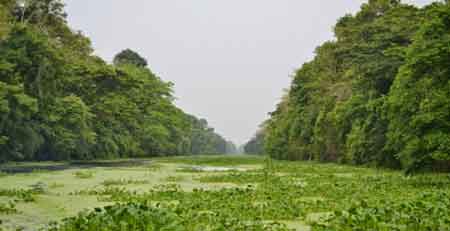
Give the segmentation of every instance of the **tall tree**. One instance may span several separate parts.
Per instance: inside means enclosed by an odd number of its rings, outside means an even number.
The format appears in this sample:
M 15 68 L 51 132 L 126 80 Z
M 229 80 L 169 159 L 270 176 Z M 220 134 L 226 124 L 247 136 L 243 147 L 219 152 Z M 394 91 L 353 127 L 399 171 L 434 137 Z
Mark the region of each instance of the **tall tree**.
M 354 15 L 346 15 L 338 21 L 335 27 L 336 40 L 324 43 L 316 49 L 316 56 L 312 61 L 305 64 L 296 72 L 289 91 L 271 115 L 265 134 L 265 151 L 275 158 L 297 160 L 309 159 L 357 164 L 379 165 L 398 168 L 402 167 L 412 171 L 420 169 L 449 169 L 448 146 L 448 94 L 448 67 L 444 64 L 448 60 L 448 3 L 435 3 L 421 9 L 393 0 L 371 0 L 362 5 L 360 11 Z
M 145 67 L 149 64 L 147 64 L 147 60 L 139 55 L 139 54 L 129 49 L 127 49 L 120 52 L 120 53 L 115 56 L 113 61 L 115 65 L 126 64 L 131 64 L 135 65 L 139 67 Z
M 139 54 L 128 49 L 118 54 L 113 65 L 108 64 L 100 58 L 93 55 L 90 40 L 80 32 L 73 32 L 67 24 L 62 0 L 26 0 L 22 1 L 0 0 L 0 161 L 17 160 L 61 160 L 130 157 L 191 154 L 193 150 L 192 145 L 196 138 L 197 118 L 193 119 L 173 104 L 172 83 L 164 82 L 147 67 L 147 61 Z M 208 127 L 206 121 L 202 119 L 198 133 L 206 140 L 198 147 L 198 152 L 223 153 L 227 152 L 227 141 Z
M 388 98 L 388 117 L 390 122 L 388 135 L 390 148 L 402 162 L 403 166 L 410 172 L 418 170 L 429 169 L 445 170 L 450 171 L 450 69 L 449 65 L 450 59 L 450 4 L 437 3 L 428 7 L 427 11 L 428 17 L 415 37 L 414 42 L 406 51 L 406 63 L 401 67 Z

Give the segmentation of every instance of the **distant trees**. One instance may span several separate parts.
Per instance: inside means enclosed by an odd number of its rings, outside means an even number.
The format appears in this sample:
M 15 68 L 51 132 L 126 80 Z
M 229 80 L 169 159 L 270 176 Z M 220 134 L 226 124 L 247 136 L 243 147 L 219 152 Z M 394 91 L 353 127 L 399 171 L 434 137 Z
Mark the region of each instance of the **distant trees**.
M 199 119 L 193 116 L 188 116 L 191 124 L 190 144 L 190 149 L 189 153 L 196 154 L 211 154 L 236 153 L 236 146 L 231 142 L 226 140 L 216 133 L 215 134 L 214 129 L 208 126 L 208 122 L 204 119 Z
M 137 53 L 129 49 L 127 49 L 122 51 L 114 57 L 113 63 L 116 65 L 126 64 L 130 64 L 135 65 L 139 67 L 146 67 L 148 64 L 146 59 L 142 57 Z
M 85 159 L 131 157 L 209 153 L 227 153 L 227 141 L 207 126 L 207 122 L 186 114 L 173 104 L 172 84 L 164 82 L 147 68 L 147 61 L 137 53 L 128 49 L 118 54 L 114 60 L 114 65 L 110 65 L 92 54 L 92 50 L 89 40 L 80 33 L 72 32 L 66 22 L 62 2 L 57 0 L 34 1 L 30 0 L 23 6 L 17 5 L 16 1 L 3 0 L 0 6 L 0 161 Z
M 231 141 L 227 141 L 226 144 L 226 152 L 224 153 L 231 154 L 238 154 L 239 152 L 238 147 Z
M 261 155 L 265 154 L 264 148 L 265 132 L 265 124 L 262 124 L 257 132 L 253 138 L 244 145 L 244 153 L 249 154 Z
M 289 92 L 278 105 L 267 122 L 264 141 L 265 152 L 278 159 L 332 161 L 344 163 L 378 165 L 405 169 L 412 171 L 431 169 L 450 170 L 450 126 L 449 101 L 450 97 L 449 58 L 449 16 L 450 8 L 448 3 L 434 3 L 421 9 L 395 1 L 379 0 L 372 0 L 362 6 L 360 11 L 355 15 L 347 15 L 340 19 L 335 27 L 336 40 L 327 42 L 317 48 L 315 59 L 305 64 L 296 72 Z

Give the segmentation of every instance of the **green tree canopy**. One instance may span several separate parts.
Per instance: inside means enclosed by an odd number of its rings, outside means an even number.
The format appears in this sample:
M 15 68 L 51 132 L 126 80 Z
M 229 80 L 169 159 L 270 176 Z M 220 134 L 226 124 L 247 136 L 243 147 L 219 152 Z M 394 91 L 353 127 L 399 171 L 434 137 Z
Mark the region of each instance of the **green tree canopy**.
M 405 168 L 410 172 L 421 169 L 450 170 L 449 129 L 449 60 L 449 28 L 448 3 L 435 3 L 420 9 L 410 5 L 390 0 L 372 0 L 362 5 L 361 10 L 354 15 L 347 15 L 338 20 L 334 30 L 337 40 L 326 42 L 316 49 L 316 56 L 312 61 L 303 65 L 295 74 L 289 91 L 279 104 L 267 122 L 264 138 L 265 151 L 273 157 L 281 159 L 330 161 L 366 165 L 378 165 L 397 168 Z
M 113 63 L 116 65 L 127 64 L 131 64 L 135 65 L 139 67 L 145 67 L 149 64 L 147 64 L 147 60 L 139 55 L 139 54 L 135 52 L 130 49 L 127 49 L 122 51 L 114 57 Z

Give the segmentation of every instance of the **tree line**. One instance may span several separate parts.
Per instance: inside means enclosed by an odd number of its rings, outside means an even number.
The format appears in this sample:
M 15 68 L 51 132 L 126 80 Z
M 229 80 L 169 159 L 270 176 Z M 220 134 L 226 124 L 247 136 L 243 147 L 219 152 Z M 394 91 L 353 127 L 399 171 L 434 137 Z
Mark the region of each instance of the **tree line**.
M 334 28 L 335 39 L 324 43 L 316 49 L 316 57 L 296 71 L 289 90 L 265 123 L 264 130 L 246 145 L 250 148 L 257 142 L 264 153 L 278 159 L 327 161 L 360 165 L 369 165 L 403 169 L 408 172 L 425 171 L 450 171 L 450 5 L 448 1 L 436 2 L 421 8 L 402 3 L 397 0 L 368 0 L 357 13 L 340 18 Z
M 226 140 L 209 127 L 207 121 L 185 113 L 174 105 L 172 83 L 164 82 L 150 70 L 146 60 L 134 51 L 127 49 L 116 55 L 112 64 L 107 63 L 99 57 L 94 55 L 90 40 L 80 32 L 73 31 L 68 25 L 63 2 L 59 0 L 30 0 L 26 1 L 0 0 L 0 161 L 93 159 L 102 158 L 118 158 L 189 154 L 217 154 L 237 151 L 235 145 Z

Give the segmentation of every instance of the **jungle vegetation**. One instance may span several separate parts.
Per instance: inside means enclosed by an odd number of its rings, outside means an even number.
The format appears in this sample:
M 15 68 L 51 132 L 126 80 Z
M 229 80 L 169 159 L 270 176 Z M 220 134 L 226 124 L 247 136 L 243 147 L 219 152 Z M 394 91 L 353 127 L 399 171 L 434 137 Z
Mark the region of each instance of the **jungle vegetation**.
M 192 154 L 218 154 L 235 151 L 234 145 L 226 140 L 209 127 L 207 121 L 185 113 L 174 105 L 173 84 L 162 80 L 150 70 L 146 59 L 130 49 L 126 49 L 118 54 L 111 65 L 95 55 L 89 39 L 80 32 L 72 30 L 68 25 L 63 2 L 59 0 L 29 0 L 25 6 L 14 0 L 0 0 L 0 162 L 8 161 L 55 160 L 144 157 L 167 155 Z
M 448 1 L 435 2 L 422 8 L 402 3 L 397 0 L 368 0 L 357 13 L 340 18 L 334 28 L 335 39 L 324 43 L 316 49 L 316 57 L 295 72 L 288 92 L 270 115 L 265 127 L 246 147 L 256 150 L 262 150 L 273 158 L 291 160 L 311 160 L 361 165 L 367 165 L 403 169 L 410 173 L 420 171 L 450 171 L 450 6 Z M 261 144 L 258 148 L 252 147 L 255 143 Z

